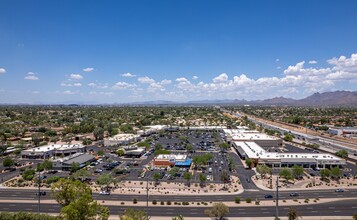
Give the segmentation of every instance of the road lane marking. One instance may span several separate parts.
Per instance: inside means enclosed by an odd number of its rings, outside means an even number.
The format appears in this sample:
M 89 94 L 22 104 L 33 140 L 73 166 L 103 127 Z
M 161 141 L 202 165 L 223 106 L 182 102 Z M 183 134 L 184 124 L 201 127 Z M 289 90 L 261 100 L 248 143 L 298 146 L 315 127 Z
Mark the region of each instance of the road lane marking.
M 335 209 L 337 207 L 329 207 L 329 209 Z

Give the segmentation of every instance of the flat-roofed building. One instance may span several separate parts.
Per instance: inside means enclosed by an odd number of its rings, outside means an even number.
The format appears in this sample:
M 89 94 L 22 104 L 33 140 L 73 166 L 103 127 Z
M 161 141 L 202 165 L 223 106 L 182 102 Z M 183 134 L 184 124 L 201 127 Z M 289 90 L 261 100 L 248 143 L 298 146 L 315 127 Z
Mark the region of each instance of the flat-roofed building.
M 55 144 L 51 145 L 47 145 L 28 149 L 24 150 L 21 152 L 21 156 L 24 158 L 39 159 L 46 159 L 55 156 L 66 156 L 77 153 L 78 152 L 85 152 L 86 148 L 84 145 L 80 144 L 64 144 L 62 145 L 58 144 Z
M 329 128 L 327 132 L 327 133 L 335 135 L 343 136 L 348 137 L 357 137 L 357 128 L 355 127 L 332 127 L 334 128 Z
M 282 147 L 283 142 L 281 138 L 276 137 L 272 136 L 262 133 L 252 132 L 254 133 L 246 133 L 236 134 L 232 135 L 232 142 L 254 142 L 258 144 L 260 146 L 264 148 L 281 147 Z
M 106 138 L 104 141 L 104 146 L 118 146 L 127 145 L 133 142 L 136 142 L 141 140 L 141 139 L 140 135 L 136 134 L 118 134 L 112 137 Z
M 187 156 L 188 155 L 181 154 L 175 155 L 177 154 L 161 154 L 157 156 L 156 156 L 153 161 L 153 166 L 158 167 L 171 167 L 175 166 L 180 167 L 190 167 L 192 163 L 192 159 Z
M 66 157 L 53 160 L 53 167 L 54 169 L 65 170 L 70 170 L 74 163 L 77 163 L 81 169 L 82 168 L 88 163 L 95 161 L 95 157 L 91 155 L 82 153 L 77 153 Z
M 295 165 L 299 165 L 305 168 L 313 168 L 317 167 L 322 168 L 328 168 L 336 166 L 341 167 L 346 166 L 346 160 L 343 159 L 331 154 L 325 153 L 289 153 L 269 152 L 254 142 L 234 142 L 234 146 L 237 152 L 242 159 L 246 159 L 249 158 L 253 160 L 255 164 L 264 164 L 273 167 L 291 167 Z

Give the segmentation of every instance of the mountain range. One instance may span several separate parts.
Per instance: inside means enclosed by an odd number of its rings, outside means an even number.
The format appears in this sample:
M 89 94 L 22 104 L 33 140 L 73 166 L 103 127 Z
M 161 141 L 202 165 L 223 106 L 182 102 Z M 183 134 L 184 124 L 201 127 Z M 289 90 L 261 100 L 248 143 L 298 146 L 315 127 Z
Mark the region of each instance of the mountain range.
M 242 99 L 243 100 L 235 99 L 227 99 L 219 100 L 221 99 L 211 100 L 200 100 L 194 101 L 182 102 L 160 101 L 162 100 L 154 101 L 142 102 L 128 103 L 126 104 L 133 105 L 195 105 L 208 105 L 221 104 L 229 105 L 227 104 L 246 105 L 266 105 L 273 106 L 271 105 L 282 106 L 344 106 L 357 106 L 357 91 L 335 91 L 333 92 L 315 93 L 312 95 L 302 99 L 294 99 L 282 97 L 277 97 L 269 99 L 261 100 L 255 100 L 249 101 Z

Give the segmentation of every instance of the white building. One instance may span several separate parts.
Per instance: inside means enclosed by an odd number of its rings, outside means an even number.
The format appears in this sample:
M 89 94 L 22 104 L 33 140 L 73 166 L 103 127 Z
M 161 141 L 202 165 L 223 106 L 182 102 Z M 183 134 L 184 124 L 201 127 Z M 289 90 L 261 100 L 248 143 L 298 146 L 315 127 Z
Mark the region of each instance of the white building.
M 357 137 L 357 128 L 353 127 L 335 127 L 333 128 L 329 128 L 327 132 L 327 133 L 335 135 L 350 137 Z
M 251 158 L 257 164 L 264 164 L 273 167 L 291 167 L 294 165 L 299 165 L 305 168 L 313 168 L 317 167 L 322 168 L 328 168 L 333 166 L 337 166 L 341 167 L 346 165 L 346 160 L 340 158 L 334 155 L 325 153 L 287 153 L 269 152 L 254 142 L 234 142 L 233 144 L 237 151 L 239 155 L 242 159 Z
M 47 145 L 28 149 L 24 150 L 21 152 L 21 156 L 24 158 L 39 159 L 46 159 L 55 156 L 66 156 L 77 153 L 78 152 L 85 152 L 86 148 L 84 145 L 80 144 L 64 144 L 62 145 L 58 144 L 55 144 L 51 145 Z
M 134 142 L 140 141 L 141 139 L 140 135 L 136 134 L 118 134 L 116 135 L 108 138 L 104 140 L 104 145 L 107 146 L 112 146 L 127 145 Z

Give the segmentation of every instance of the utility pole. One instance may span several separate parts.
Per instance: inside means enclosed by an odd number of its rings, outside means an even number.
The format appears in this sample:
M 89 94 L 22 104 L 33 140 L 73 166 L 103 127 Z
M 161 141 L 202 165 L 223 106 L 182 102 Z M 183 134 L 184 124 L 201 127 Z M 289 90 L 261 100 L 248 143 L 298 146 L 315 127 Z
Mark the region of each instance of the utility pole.
M 149 216 L 148 212 L 149 210 L 148 206 L 149 198 L 149 188 L 148 183 L 149 177 L 147 176 L 146 180 L 147 178 L 147 187 L 146 185 L 147 190 L 147 194 L 146 198 L 147 196 L 146 201 L 147 199 L 146 204 L 146 220 L 149 220 Z
M 279 216 L 278 205 L 278 201 L 279 199 L 278 194 L 278 190 L 279 180 L 278 182 L 279 178 L 279 176 L 278 174 L 276 181 L 276 216 L 277 220 Z
M 41 175 L 40 177 L 41 174 L 39 169 L 38 173 L 39 171 L 38 178 L 38 213 L 40 213 L 40 203 L 41 189 L 40 191 L 41 183 L 41 177 L 40 179 Z

